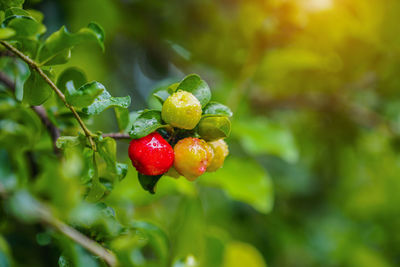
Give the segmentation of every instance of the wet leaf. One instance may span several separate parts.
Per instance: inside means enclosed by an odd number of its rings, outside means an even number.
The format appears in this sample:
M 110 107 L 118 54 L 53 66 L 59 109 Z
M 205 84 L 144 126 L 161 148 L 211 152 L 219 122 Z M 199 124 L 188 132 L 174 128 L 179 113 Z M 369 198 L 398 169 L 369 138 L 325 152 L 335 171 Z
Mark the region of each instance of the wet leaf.
M 76 33 L 70 33 L 64 26 L 58 31 L 49 36 L 44 43 L 44 44 L 39 53 L 39 62 L 43 65 L 50 65 L 52 59 L 56 58 L 62 53 L 66 54 L 66 50 L 70 49 L 74 46 L 80 44 L 84 42 L 92 41 L 96 42 L 104 51 L 104 31 L 97 23 L 91 22 L 87 27 L 83 28 Z
M 132 128 L 130 132 L 130 136 L 135 139 L 137 139 L 145 136 L 149 134 L 162 127 L 163 127 L 162 122 L 161 116 L 161 112 L 160 111 L 150 110 L 144 110 L 134 122 Z
M 180 90 L 187 91 L 191 93 L 198 99 L 202 106 L 203 107 L 205 107 L 208 102 L 210 101 L 211 97 L 211 92 L 209 87 L 208 84 L 197 75 L 196 74 L 192 74 L 187 76 L 179 83 L 179 84 L 176 90 Z
M 138 174 L 138 178 L 141 185 L 144 190 L 148 191 L 152 194 L 155 194 L 156 188 L 157 183 L 162 176 L 163 175 L 151 176 L 146 175 L 139 173 Z
M 225 116 L 218 116 L 213 117 L 203 117 L 200 121 L 197 127 L 198 127 L 198 132 L 203 139 L 207 141 L 211 141 L 219 139 L 228 137 L 230 135 L 231 127 L 231 123 L 229 119 Z
M 31 73 L 24 85 L 24 90 L 23 101 L 29 104 L 30 105 L 40 105 L 44 103 L 52 94 L 53 91 L 51 87 L 46 82 L 43 77 L 42 77 L 35 71 L 31 71 Z
M 97 97 L 91 105 L 82 109 L 82 111 L 88 115 L 96 115 L 109 108 L 117 107 L 126 108 L 130 105 L 131 101 L 130 97 L 129 96 L 123 97 L 112 97 L 107 90 L 104 89 L 102 93 Z
M 223 116 L 232 117 L 233 114 L 229 107 L 226 106 L 220 103 L 214 101 L 210 101 L 203 109 L 203 116 Z
M 103 85 L 97 82 L 92 82 L 86 84 L 82 86 L 78 89 L 77 90 L 72 86 L 67 86 L 66 99 L 68 103 L 79 108 L 81 108 L 89 106 L 94 102 L 96 98 L 104 92 L 105 88 Z

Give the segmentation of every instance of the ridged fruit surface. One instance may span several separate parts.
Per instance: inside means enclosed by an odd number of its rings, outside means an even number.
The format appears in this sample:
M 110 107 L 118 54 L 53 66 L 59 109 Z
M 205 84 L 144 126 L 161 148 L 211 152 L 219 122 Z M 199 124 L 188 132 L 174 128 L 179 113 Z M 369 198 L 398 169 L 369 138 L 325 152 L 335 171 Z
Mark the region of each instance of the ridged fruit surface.
M 223 166 L 225 159 L 229 153 L 228 145 L 226 143 L 223 139 L 219 139 L 219 140 L 208 142 L 209 146 L 213 149 L 214 155 L 214 156 L 210 164 L 207 169 L 207 172 L 213 172 L 217 170 Z
M 179 173 L 190 181 L 194 181 L 198 177 L 204 173 L 211 162 L 213 157 L 213 151 L 211 147 L 203 140 L 198 138 L 189 137 L 182 139 L 174 146 L 175 158 L 174 163 L 174 167 L 178 173 Z
M 173 164 L 174 160 L 174 153 L 173 148 L 159 133 L 155 132 L 139 139 L 133 139 L 130 144 L 128 153 L 133 165 L 139 173 L 152 176 L 156 175 L 160 175 L 168 171 Z

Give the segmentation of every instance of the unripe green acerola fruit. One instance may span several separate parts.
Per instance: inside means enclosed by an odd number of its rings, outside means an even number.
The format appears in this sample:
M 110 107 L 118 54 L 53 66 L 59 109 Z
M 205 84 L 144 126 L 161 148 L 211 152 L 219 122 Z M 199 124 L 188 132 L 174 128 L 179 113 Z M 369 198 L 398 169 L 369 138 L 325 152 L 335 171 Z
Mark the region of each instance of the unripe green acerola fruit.
M 224 140 L 220 139 L 215 141 L 209 142 L 208 143 L 213 150 L 214 154 L 214 156 L 210 164 L 207 169 L 207 172 L 213 172 L 217 170 L 222 167 L 225 159 L 229 153 L 228 146 Z
M 200 102 L 194 95 L 189 92 L 183 91 L 178 91 L 169 96 L 164 103 L 162 107 L 162 119 L 167 123 L 175 127 L 190 130 L 196 127 L 201 118 L 202 111 Z
M 179 141 L 174 147 L 175 158 L 174 163 L 174 167 L 179 173 L 190 181 L 194 181 L 198 177 L 204 173 L 211 162 L 213 157 L 213 150 L 204 140 L 196 138 L 191 137 L 187 137 Z

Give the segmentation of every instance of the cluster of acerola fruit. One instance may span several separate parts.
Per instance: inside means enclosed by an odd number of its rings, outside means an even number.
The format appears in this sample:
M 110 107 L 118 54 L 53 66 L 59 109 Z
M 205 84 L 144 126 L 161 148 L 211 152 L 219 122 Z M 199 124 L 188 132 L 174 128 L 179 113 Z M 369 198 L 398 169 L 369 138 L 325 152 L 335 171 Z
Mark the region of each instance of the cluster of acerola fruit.
M 181 82 L 170 86 L 158 95 L 165 95 L 159 99 L 162 104 L 159 119 L 157 111 L 144 111 L 133 126 L 142 129 L 157 129 L 143 137 L 132 140 L 129 147 L 129 156 L 133 165 L 139 173 L 139 179 L 151 179 L 157 177 L 156 182 L 164 174 L 171 177 L 178 178 L 182 175 L 189 181 L 194 181 L 205 172 L 213 172 L 221 168 L 228 153 L 228 146 L 223 139 L 229 135 L 230 129 L 230 123 L 229 118 L 232 112 L 225 106 L 216 102 L 210 102 L 211 94 L 207 84 L 196 75 L 189 75 Z M 141 181 L 142 186 L 149 182 Z M 198 80 L 201 82 L 193 82 Z M 198 99 L 202 100 L 203 104 Z

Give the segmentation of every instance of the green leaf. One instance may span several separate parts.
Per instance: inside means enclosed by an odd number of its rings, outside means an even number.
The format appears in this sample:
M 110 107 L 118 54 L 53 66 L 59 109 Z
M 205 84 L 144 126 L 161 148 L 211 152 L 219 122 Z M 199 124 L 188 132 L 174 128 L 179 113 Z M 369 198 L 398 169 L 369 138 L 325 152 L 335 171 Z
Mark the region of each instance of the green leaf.
M 71 267 L 72 265 L 70 261 L 67 257 L 64 256 L 66 255 L 61 255 L 59 258 L 58 262 L 58 266 L 61 267 Z
M 124 179 L 126 177 L 128 170 L 128 165 L 126 164 L 117 162 L 116 165 L 116 172 L 117 176 L 120 181 Z
M 151 248 L 152 252 L 156 255 L 155 259 L 156 261 L 153 266 L 167 266 L 170 254 L 170 249 L 168 237 L 166 233 L 161 229 L 157 226 L 151 223 L 142 221 L 136 221 L 132 223 L 132 226 L 135 231 L 136 235 L 142 236 L 140 237 L 145 240 L 147 244 L 144 244 L 143 248 L 146 249 Z M 144 254 L 147 252 L 145 250 L 141 252 Z
M 213 229 L 215 230 L 208 231 L 206 237 L 205 251 L 204 264 L 206 266 L 213 267 L 217 267 L 222 266 L 224 255 L 225 248 L 226 238 L 222 229 Z
M 159 103 L 164 103 L 166 99 L 170 96 L 170 94 L 167 89 L 163 90 L 160 90 L 154 93 L 153 92 L 153 96 L 159 100 L 161 102 Z
M 223 266 L 236 267 L 248 266 L 257 267 L 268 267 L 264 260 L 262 254 L 253 246 L 247 243 L 234 241 L 228 243 L 225 248 L 224 259 Z
M 126 108 L 130 105 L 131 101 L 130 97 L 129 96 L 123 97 L 112 97 L 107 90 L 104 89 L 102 94 L 99 95 L 90 106 L 86 107 L 81 110 L 88 115 L 96 115 L 109 108 L 116 107 Z
M 83 166 L 82 175 L 80 176 L 80 180 L 82 184 L 87 184 L 96 174 L 97 169 L 96 171 L 97 166 L 95 166 L 93 161 L 94 151 L 90 148 L 85 147 L 81 153 L 82 153 Z
M 187 91 L 193 94 L 200 102 L 203 108 L 209 102 L 211 98 L 211 92 L 209 87 L 208 84 L 197 75 L 193 74 L 186 76 L 180 83 L 176 89 L 179 90 Z
M 124 108 L 116 107 L 114 110 L 118 125 L 119 131 L 125 132 L 129 130 L 130 120 L 130 114 L 128 109 L 126 108 Z
M 31 71 L 31 73 L 24 85 L 24 90 L 23 101 L 29 104 L 30 105 L 40 105 L 46 101 L 52 94 L 52 89 L 40 75 L 35 71 Z
M 22 190 L 16 193 L 10 198 L 8 202 L 8 206 L 13 214 L 19 219 L 24 222 L 30 223 L 36 221 L 40 219 L 40 214 L 39 210 L 40 208 L 40 204 L 28 191 Z
M 106 162 L 108 169 L 109 167 L 112 172 L 115 172 L 116 156 L 116 142 L 113 138 L 107 137 L 102 139 L 97 143 L 97 145 L 98 151 L 100 155 L 104 160 Z
M 84 85 L 87 81 L 85 74 L 79 69 L 74 67 L 70 67 L 70 68 L 65 69 L 59 76 L 56 83 L 58 88 L 64 93 L 67 91 L 67 84 L 72 81 L 74 89 L 75 88 L 79 88 Z
M 105 34 L 103 28 L 98 24 L 94 22 L 92 22 L 88 24 L 87 29 L 82 29 L 83 32 L 91 30 L 90 33 L 95 35 L 99 44 L 104 51 L 104 44 Z
M 14 36 L 13 36 L 9 42 L 22 52 L 27 56 L 31 58 L 36 58 L 37 52 L 40 46 L 40 41 L 35 37 Z
M 0 28 L 0 39 L 7 39 L 15 35 L 15 30 L 11 28 Z
M 36 158 L 39 165 L 38 168 L 40 171 L 34 181 L 34 185 L 31 187 L 36 194 L 42 197 L 51 203 L 53 208 L 61 209 L 65 212 L 67 212 L 81 200 L 81 186 L 77 177 L 82 173 L 78 170 L 82 168 L 76 165 L 78 158 L 66 157 L 60 162 L 48 155 L 37 155 Z
M 231 124 L 230 119 L 224 116 L 219 116 L 217 117 L 205 117 L 201 119 L 198 125 L 198 132 L 203 139 L 207 141 L 211 141 L 219 139 L 228 137 L 230 134 L 231 128 Z
M 163 127 L 162 122 L 161 116 L 161 112 L 160 111 L 150 110 L 144 110 L 134 122 L 131 130 L 129 134 L 132 138 L 137 139 L 145 136 L 149 134 L 162 127 Z
M 45 65 L 47 66 L 51 66 L 64 64 L 68 62 L 71 58 L 72 55 L 71 50 L 72 49 L 65 49 L 47 61 Z
M 104 195 L 107 190 L 107 189 L 100 181 L 98 172 L 98 168 L 95 155 L 93 152 L 92 162 L 93 170 L 94 171 L 92 180 L 91 181 L 90 189 L 86 197 L 86 200 L 90 202 L 96 202 L 100 200 Z
M 5 18 L 15 15 L 30 16 L 31 16 L 29 12 L 24 10 L 24 9 L 17 7 L 12 7 L 5 10 Z
M 175 92 L 177 87 L 180 83 L 174 83 L 172 84 L 159 87 L 154 90 L 153 91 L 148 100 L 148 105 L 150 109 L 159 110 L 161 111 L 163 103 L 171 94 Z
M 14 173 L 12 169 L 12 161 L 11 161 L 9 153 L 4 149 L 0 149 L 0 182 L 6 191 L 10 191 L 17 187 L 18 183 L 17 177 Z
M 64 250 L 58 261 L 58 266 L 61 267 L 83 266 L 88 267 L 99 267 L 104 265 L 99 263 L 97 257 L 96 257 L 86 250 L 79 245 L 71 241 L 65 241 L 62 239 L 60 240 L 64 241 L 63 246 Z
M 8 245 L 6 240 L 0 235 L 0 266 L 5 267 L 9 267 L 14 266 L 11 256 L 10 249 Z
M 198 258 L 192 255 L 192 253 L 191 253 L 185 257 L 182 257 L 177 259 L 173 262 L 172 267 L 184 267 L 199 266 L 199 262 Z M 209 266 L 214 266 L 212 265 L 206 265 Z M 222 266 L 220 265 L 214 265 L 217 266 Z
M 15 81 L 15 95 L 17 99 L 17 100 L 22 101 L 23 97 L 23 91 L 25 81 L 29 78 L 30 73 L 29 68 L 27 64 L 21 60 L 17 60 L 15 63 L 13 71 L 14 71 Z
M 69 217 L 73 224 L 79 226 L 79 228 L 91 233 L 91 235 L 96 237 L 96 240 L 101 240 L 113 238 L 119 235 L 123 229 L 121 224 L 117 221 L 114 209 L 108 206 L 104 202 L 96 203 L 92 203 L 82 202 L 70 213 Z
M 80 145 L 82 140 L 81 140 L 80 136 L 61 136 L 57 139 L 56 144 L 56 146 L 59 148 L 64 149 L 67 147 L 71 147 Z
M 97 97 L 101 94 L 102 94 L 105 89 L 105 87 L 100 83 L 96 82 L 92 82 L 86 84 L 82 86 L 77 90 L 72 86 L 67 86 L 66 97 L 67 102 L 72 105 L 81 108 L 86 107 L 92 104 Z
M 35 112 L 31 109 L 27 107 L 26 108 L 21 105 L 15 106 L 10 105 L 9 101 L 0 101 L 0 147 L 6 148 L 13 149 L 25 147 L 26 148 L 31 148 L 36 145 L 40 137 L 42 128 L 42 124 L 39 118 Z
M 244 202 L 252 206 L 257 210 L 263 213 L 267 213 L 270 212 L 273 206 L 273 187 L 271 179 L 266 171 L 255 161 L 245 158 L 239 158 L 231 156 L 226 159 L 223 167 L 216 172 L 212 173 L 205 173 L 199 180 L 202 184 L 219 187 L 227 193 L 232 199 Z
M 177 226 L 171 229 L 171 234 L 174 238 L 174 255 L 176 259 L 187 258 L 189 254 L 192 262 L 203 257 L 204 257 L 206 236 L 205 235 L 206 229 L 205 210 L 199 197 L 182 197 L 179 206 L 179 212 L 176 213 L 175 218 L 173 218 L 172 225 Z M 198 265 L 202 267 L 207 265 Z M 172 266 L 180 266 L 175 264 Z
M 264 118 L 250 118 L 246 119 L 245 118 L 234 121 L 233 125 L 232 134 L 240 143 L 246 152 L 252 155 L 260 155 L 271 154 L 280 157 L 289 162 L 296 162 L 299 154 L 294 138 L 290 130 L 276 123 L 270 121 Z
M 18 101 L 22 101 L 23 95 L 23 86 L 25 82 L 28 78 L 30 74 L 29 68 L 27 64 L 23 61 L 21 59 L 8 57 L 1 57 L 0 62 L 0 68 L 3 73 L 7 76 L 8 76 L 10 80 L 14 82 L 15 86 L 15 96 Z
M 117 163 L 116 153 L 117 151 L 116 145 L 116 141 L 113 138 L 107 137 L 98 141 L 97 144 L 98 151 L 100 155 L 104 160 L 106 164 L 107 168 L 107 169 L 112 176 L 118 178 L 116 179 L 121 180 L 126 176 L 127 172 L 127 165 L 122 163 Z
M 163 175 L 151 176 L 146 175 L 139 173 L 138 174 L 138 178 L 141 185 L 144 190 L 148 191 L 152 194 L 155 194 L 156 187 L 157 183 L 162 176 Z
M 210 101 L 203 109 L 203 116 L 223 116 L 232 117 L 233 114 L 229 107 L 214 101 Z
M 65 51 L 70 49 L 76 45 L 89 41 L 95 41 L 104 51 L 104 31 L 98 24 L 91 22 L 88 26 L 82 29 L 76 33 L 72 33 L 68 32 L 64 26 L 58 31 L 54 33 L 48 37 L 39 53 L 39 63 L 46 65 L 50 64 L 51 60 L 56 57 L 61 53 L 66 53 Z
M 37 21 L 40 23 L 42 23 L 44 18 L 44 14 L 41 12 L 37 10 L 31 9 L 26 10 L 26 11 L 22 9 L 20 9 L 26 12 Z
M 116 109 L 115 107 L 115 112 L 117 120 L 118 126 L 120 132 L 129 132 L 131 129 L 134 122 L 139 117 L 142 112 L 140 111 L 136 111 L 128 112 L 130 111 L 126 108 L 121 108 L 117 107 Z
M 24 2 L 24 0 L 1 0 L 0 3 L 0 10 L 5 10 L 11 7 L 22 7 L 22 5 Z
M 51 242 L 51 238 L 52 240 L 50 233 L 48 232 L 40 232 L 42 233 L 37 233 L 36 236 L 36 242 L 41 246 L 45 246 L 50 244 Z
M 6 18 L 3 22 L 1 26 L 1 28 L 10 28 L 14 30 L 15 32 L 15 36 L 20 37 L 32 37 L 43 33 L 47 30 L 46 29 L 44 25 L 38 22 L 33 18 L 31 16 L 23 15 L 11 15 Z
M 106 189 L 104 185 L 99 181 L 98 177 L 92 179 L 92 183 L 88 195 L 86 196 L 86 200 L 90 202 L 96 202 L 100 200 L 103 196 L 106 191 Z
M 159 100 L 162 105 L 168 97 L 176 91 L 179 84 L 180 83 L 174 83 L 168 86 L 164 86 L 155 90 L 152 95 Z
M 125 230 L 124 233 L 113 239 L 110 243 L 110 249 L 116 252 L 119 260 L 119 266 L 143 266 L 154 267 L 158 266 L 163 267 L 170 266 L 170 260 L 172 256 L 172 252 L 170 250 L 170 242 L 167 235 L 160 227 L 148 222 L 138 222 L 130 223 L 130 227 Z

